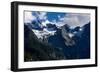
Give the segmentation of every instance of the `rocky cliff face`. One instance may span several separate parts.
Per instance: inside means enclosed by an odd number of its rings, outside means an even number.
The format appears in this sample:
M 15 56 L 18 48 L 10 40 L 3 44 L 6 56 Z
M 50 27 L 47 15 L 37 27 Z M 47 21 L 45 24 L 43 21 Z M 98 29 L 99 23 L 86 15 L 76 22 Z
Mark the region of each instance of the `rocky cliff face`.
M 71 46 L 75 45 L 75 41 L 74 41 L 72 36 L 74 35 L 67 31 L 69 30 L 66 30 L 66 25 L 62 27 L 61 30 L 62 37 L 63 37 L 65 41 L 65 45 L 67 46 Z
M 65 58 L 64 54 L 63 54 L 61 49 L 55 48 L 52 46 L 46 43 L 39 41 L 39 40 L 36 35 L 35 35 L 31 29 L 28 29 L 30 28 L 26 25 L 24 25 L 24 60 L 25 62 L 30 61 L 39 61 L 52 60 L 56 60 L 65 59 Z
M 52 44 L 54 47 L 58 47 L 62 49 L 64 54 L 66 57 L 66 59 L 83 59 L 90 58 L 90 23 L 87 24 L 82 27 L 77 27 L 73 29 L 68 29 L 70 28 L 66 26 L 66 25 L 61 27 L 60 29 L 57 29 L 57 31 L 55 35 L 54 36 L 50 36 L 48 40 L 50 40 L 48 42 Z

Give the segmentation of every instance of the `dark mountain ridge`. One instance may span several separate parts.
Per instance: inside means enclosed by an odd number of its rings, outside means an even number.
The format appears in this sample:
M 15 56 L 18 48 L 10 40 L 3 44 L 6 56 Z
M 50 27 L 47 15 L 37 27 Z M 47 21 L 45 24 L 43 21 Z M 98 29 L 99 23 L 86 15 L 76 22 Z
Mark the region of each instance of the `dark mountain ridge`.
M 24 25 L 24 60 L 25 62 L 30 61 L 39 61 L 52 60 L 56 60 L 65 59 L 65 58 L 61 50 L 53 47 L 52 46 L 47 44 L 40 41 L 39 40 L 35 34 L 30 30 L 32 29 L 28 29 L 30 28 L 26 25 Z

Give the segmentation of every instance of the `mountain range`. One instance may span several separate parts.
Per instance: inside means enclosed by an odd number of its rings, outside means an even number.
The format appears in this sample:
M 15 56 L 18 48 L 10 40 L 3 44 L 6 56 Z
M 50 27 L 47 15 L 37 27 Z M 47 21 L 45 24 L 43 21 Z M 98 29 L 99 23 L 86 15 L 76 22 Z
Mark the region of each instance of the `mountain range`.
M 25 62 L 32 61 L 40 61 L 55 60 L 60 60 L 65 59 L 65 57 L 61 49 L 59 49 L 55 47 L 53 47 L 53 46 L 41 41 L 42 40 L 39 40 L 32 30 L 26 25 L 24 25 L 24 60 Z
M 53 24 L 51 23 L 45 24 L 45 26 L 40 23 L 34 21 L 31 23 L 24 24 L 24 40 L 25 58 L 24 56 L 25 60 L 25 61 L 36 60 L 40 60 L 38 61 L 45 60 L 52 60 L 69 59 L 85 59 L 90 58 L 90 22 L 81 27 L 78 26 L 74 28 L 69 28 L 71 27 L 66 24 L 63 24 L 65 25 L 58 27 L 59 26 L 55 26 L 58 24 Z

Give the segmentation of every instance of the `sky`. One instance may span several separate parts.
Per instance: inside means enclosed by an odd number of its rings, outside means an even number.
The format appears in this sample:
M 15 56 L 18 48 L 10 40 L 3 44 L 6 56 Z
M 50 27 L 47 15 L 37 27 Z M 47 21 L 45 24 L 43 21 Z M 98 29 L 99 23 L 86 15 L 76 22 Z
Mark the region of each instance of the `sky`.
M 35 20 L 36 22 L 38 20 L 42 22 L 45 27 L 47 23 L 51 23 L 56 25 L 56 26 L 60 27 L 66 24 L 67 24 L 71 27 L 69 28 L 74 28 L 78 26 L 80 26 L 81 27 L 90 22 L 90 14 L 84 13 L 69 13 L 55 12 L 46 12 L 40 11 L 42 12 L 36 11 L 25 11 L 24 16 L 25 14 L 25 16 L 24 20 L 25 18 L 24 23 L 30 23 Z

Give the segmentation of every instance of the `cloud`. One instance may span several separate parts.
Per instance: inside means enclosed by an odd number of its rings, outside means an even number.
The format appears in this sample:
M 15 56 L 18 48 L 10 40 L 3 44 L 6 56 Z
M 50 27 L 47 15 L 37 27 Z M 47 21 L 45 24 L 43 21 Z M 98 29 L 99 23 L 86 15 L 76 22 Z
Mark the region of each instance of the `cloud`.
M 46 13 L 47 14 L 46 12 L 31 12 L 27 11 L 26 13 L 25 11 L 25 18 L 24 22 L 26 23 L 30 23 L 34 20 L 37 20 L 35 21 L 40 20 L 42 23 L 42 21 L 46 21 L 47 19 Z
M 44 12 L 40 12 L 39 16 L 40 20 L 46 20 L 47 18 L 46 14 L 48 13 Z
M 61 17 L 59 14 L 58 16 L 59 20 Z
M 49 23 L 51 22 L 48 20 L 46 20 L 42 22 L 42 25 L 45 26 Z
M 37 19 L 42 20 L 46 20 L 47 18 L 46 14 L 48 13 L 46 12 L 36 12 L 34 13 L 37 18 Z
M 24 23 L 31 23 L 33 21 L 31 20 L 36 20 L 36 17 L 32 15 L 32 12 L 27 12 L 29 11 L 25 12 L 25 18 Z
M 90 14 L 83 13 L 85 14 L 81 13 L 67 13 L 64 17 L 59 19 L 61 23 L 62 21 L 62 24 L 67 24 L 72 28 L 76 28 L 74 27 L 80 26 L 81 27 L 90 22 Z
M 62 17 L 59 15 L 57 16 L 59 20 L 57 22 L 55 19 L 51 21 L 50 22 L 47 18 L 47 12 L 42 12 L 44 11 L 41 12 L 38 11 L 34 12 L 25 12 L 25 21 L 23 22 L 27 23 L 31 23 L 33 20 L 37 20 L 35 21 L 40 20 L 44 27 L 45 26 L 46 26 L 47 23 L 51 23 L 56 25 L 56 26 L 60 28 L 62 26 L 66 24 L 67 24 L 71 27 L 69 28 L 74 28 L 78 26 L 80 26 L 81 27 L 90 22 L 90 14 L 84 13 L 68 13 L 64 15 L 66 16 Z

